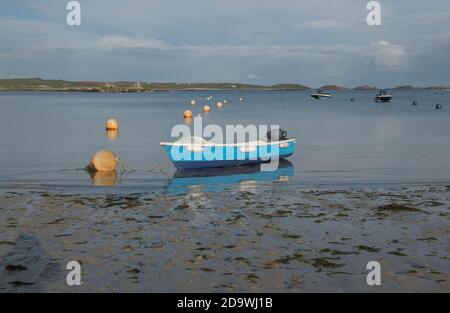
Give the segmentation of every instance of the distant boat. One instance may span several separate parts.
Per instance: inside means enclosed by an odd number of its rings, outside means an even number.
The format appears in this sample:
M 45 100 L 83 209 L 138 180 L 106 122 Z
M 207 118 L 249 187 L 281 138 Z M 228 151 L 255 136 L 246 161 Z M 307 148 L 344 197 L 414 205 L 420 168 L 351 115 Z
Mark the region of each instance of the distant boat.
M 176 168 L 180 170 L 219 167 L 238 166 L 246 164 L 256 164 L 266 162 L 273 158 L 286 158 L 292 155 L 295 149 L 295 138 L 281 137 L 279 140 L 275 138 L 234 144 L 221 144 L 211 143 L 200 137 L 183 137 L 173 143 L 161 142 L 160 144 L 168 155 L 170 160 Z
M 389 93 L 385 90 L 381 90 L 377 95 L 375 98 L 375 101 L 378 102 L 390 102 L 392 99 L 392 95 L 388 94 Z
M 332 95 L 328 93 L 326 93 L 321 90 L 317 90 L 317 92 L 313 94 L 310 95 L 311 98 L 316 99 L 327 99 L 332 98 Z

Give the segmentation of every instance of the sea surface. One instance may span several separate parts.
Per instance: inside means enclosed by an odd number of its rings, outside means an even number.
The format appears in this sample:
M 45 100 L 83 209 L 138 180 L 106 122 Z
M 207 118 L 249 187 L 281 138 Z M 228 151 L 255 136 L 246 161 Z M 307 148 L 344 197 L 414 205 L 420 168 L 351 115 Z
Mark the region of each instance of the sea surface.
M 450 93 L 393 91 L 394 101 L 388 104 L 374 103 L 374 92 L 336 92 L 331 100 L 311 100 L 308 92 L 240 92 L 199 91 L 130 94 L 54 93 L 48 92 L 0 93 L 0 292 L 150 292 L 312 292 L 450 292 L 450 280 Z M 203 115 L 203 124 L 274 124 L 279 125 L 298 141 L 295 154 L 272 172 L 261 172 L 258 166 L 179 173 L 170 163 L 159 145 L 160 141 L 171 141 L 172 127 L 186 123 L 181 116 L 186 108 Z M 116 173 L 97 173 L 91 176 L 84 169 L 93 153 L 101 149 L 111 149 L 125 162 Z M 82 286 L 67 286 L 67 264 L 75 259 L 82 265 Z M 368 286 L 366 278 L 370 261 L 380 262 L 382 286 Z M 104 131 L 105 120 L 111 117 L 117 118 L 121 126 L 118 135 Z M 199 112 L 206 103 L 213 108 L 207 115 Z M 215 108 L 215 101 L 225 101 L 221 111 Z M 189 103 L 192 98 L 198 102 L 193 108 Z
M 214 186 L 212 191 L 238 187 L 242 181 L 254 181 L 256 186 L 270 187 L 273 182 L 281 180 L 293 186 L 357 186 L 442 183 L 450 181 L 450 93 L 429 91 L 393 91 L 393 102 L 386 104 L 374 102 L 375 91 L 334 92 L 331 100 L 311 100 L 308 92 L 240 91 L 179 91 L 169 92 L 116 94 L 41 92 L 0 92 L 0 189 L 44 189 L 81 193 L 168 191 L 173 185 L 178 193 L 192 185 Z M 275 173 L 262 173 L 255 169 L 242 172 L 220 172 L 181 179 L 159 145 L 160 141 L 173 141 L 171 130 L 176 124 L 183 124 L 183 111 L 190 108 L 196 116 L 204 104 L 209 104 L 213 110 L 207 114 L 202 113 L 204 126 L 209 124 L 278 125 L 298 140 L 295 154 Z M 93 153 L 101 149 L 113 150 L 125 162 L 127 170 L 111 177 L 92 177 L 83 170 Z M 108 134 L 104 129 L 105 120 L 111 117 L 117 118 L 120 123 L 119 134 Z M 216 109 L 215 102 L 226 100 L 221 110 Z M 192 99 L 197 101 L 196 107 L 189 104 Z M 441 111 L 434 108 L 437 103 L 442 105 Z M 414 100 L 419 104 L 412 106 Z

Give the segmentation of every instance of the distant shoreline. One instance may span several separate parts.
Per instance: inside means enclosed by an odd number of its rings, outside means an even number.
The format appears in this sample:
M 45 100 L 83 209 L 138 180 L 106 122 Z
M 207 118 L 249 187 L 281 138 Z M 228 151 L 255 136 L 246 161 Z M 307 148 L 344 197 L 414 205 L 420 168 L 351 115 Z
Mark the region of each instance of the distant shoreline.
M 43 91 L 66 92 L 82 92 L 105 93 L 129 93 L 152 92 L 177 91 L 304 91 L 313 90 L 315 89 L 301 84 L 295 84 L 291 83 L 285 84 L 276 84 L 271 86 L 236 83 L 161 83 L 129 82 L 125 81 L 113 82 L 79 81 L 75 82 L 60 80 L 46 80 L 39 78 L 22 78 L 20 79 L 0 79 L 0 91 Z M 330 91 L 344 91 L 348 90 L 365 91 L 374 91 L 384 89 L 366 85 L 350 88 L 333 85 L 325 85 L 316 89 L 320 89 Z M 450 91 L 450 86 L 441 85 L 441 86 L 418 87 L 406 85 L 386 89 L 395 90 L 419 90 L 442 91 Z

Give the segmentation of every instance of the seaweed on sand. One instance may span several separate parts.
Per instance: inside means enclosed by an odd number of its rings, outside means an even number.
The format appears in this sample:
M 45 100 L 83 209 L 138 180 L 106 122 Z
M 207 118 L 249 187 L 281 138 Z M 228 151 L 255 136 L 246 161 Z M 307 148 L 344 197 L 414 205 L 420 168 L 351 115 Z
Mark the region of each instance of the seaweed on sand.
M 350 252 L 338 250 L 334 249 L 326 248 L 321 250 L 320 249 L 320 253 L 325 253 L 333 255 L 345 255 L 358 254 L 358 252 Z
M 416 208 L 401 204 L 392 203 L 387 205 L 379 206 L 377 209 L 377 211 L 382 212 L 389 212 L 393 213 L 398 212 L 417 212 L 422 211 Z
M 376 248 L 368 246 L 362 245 L 360 245 L 356 247 L 359 251 L 360 250 L 372 253 L 376 253 L 380 252 L 380 249 L 378 248 Z
M 304 263 L 309 263 L 307 259 L 304 258 L 303 254 L 299 252 L 295 252 L 295 253 L 291 255 L 287 255 L 273 261 L 266 263 L 265 268 L 272 268 L 274 265 L 279 264 L 288 264 L 293 261 L 296 261 Z
M 19 264 L 8 264 L 5 268 L 6 271 L 11 272 L 16 272 L 23 271 L 27 270 L 27 267 L 24 266 Z
M 323 268 L 329 269 L 333 269 L 342 267 L 345 264 L 335 263 L 334 263 L 330 261 L 325 258 L 316 258 L 312 260 L 313 262 L 312 264 L 315 268 L 320 269 L 325 269 Z

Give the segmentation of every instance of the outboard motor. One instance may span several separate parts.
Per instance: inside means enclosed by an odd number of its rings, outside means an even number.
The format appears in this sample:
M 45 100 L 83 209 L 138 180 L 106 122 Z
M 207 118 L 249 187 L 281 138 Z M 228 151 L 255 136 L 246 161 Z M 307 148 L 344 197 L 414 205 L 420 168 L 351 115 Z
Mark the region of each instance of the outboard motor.
M 287 131 L 280 129 L 273 129 L 266 134 L 267 141 L 271 142 L 272 141 L 278 141 L 285 140 L 287 137 Z

